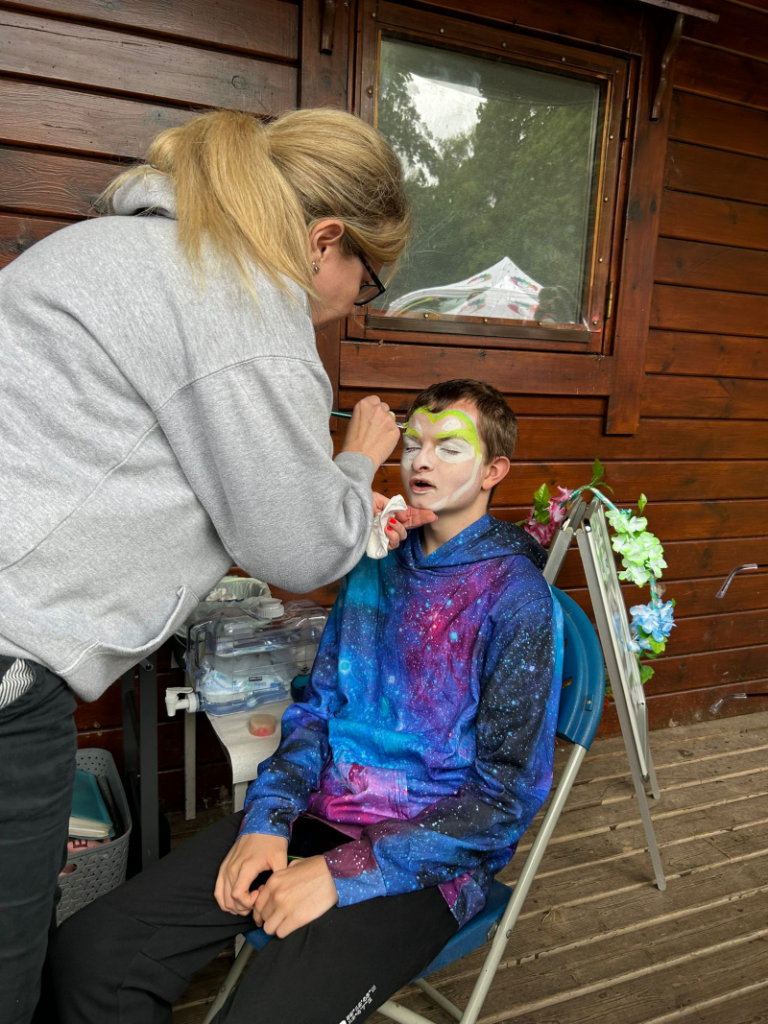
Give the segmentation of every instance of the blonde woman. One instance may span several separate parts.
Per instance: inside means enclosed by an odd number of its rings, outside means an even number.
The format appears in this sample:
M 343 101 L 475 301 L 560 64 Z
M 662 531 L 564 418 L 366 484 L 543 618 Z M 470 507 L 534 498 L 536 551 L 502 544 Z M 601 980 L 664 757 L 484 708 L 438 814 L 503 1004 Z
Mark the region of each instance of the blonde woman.
M 71 802 L 75 748 L 74 693 L 89 702 L 172 633 L 233 562 L 258 577 L 300 593 L 340 578 L 361 558 L 372 527 L 372 475 L 392 451 L 400 435 L 386 404 L 371 396 L 356 405 L 341 454 L 334 460 L 328 426 L 332 390 L 316 350 L 314 329 L 380 293 L 377 270 L 401 256 L 411 224 L 398 161 L 383 137 L 358 119 L 336 110 L 292 111 L 267 124 L 238 112 L 212 112 L 158 135 L 144 164 L 121 175 L 104 194 L 110 215 L 71 226 L 40 242 L 0 274 L 0 610 L 0 1024 L 27 1024 L 35 1008 Z M 391 532 L 393 547 L 406 533 L 399 522 Z

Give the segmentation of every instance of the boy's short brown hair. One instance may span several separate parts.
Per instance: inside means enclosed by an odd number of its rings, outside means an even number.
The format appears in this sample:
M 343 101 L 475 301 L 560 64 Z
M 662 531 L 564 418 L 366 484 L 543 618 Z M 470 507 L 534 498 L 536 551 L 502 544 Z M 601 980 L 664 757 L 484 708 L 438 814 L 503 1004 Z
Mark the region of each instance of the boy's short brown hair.
M 434 384 L 419 393 L 413 401 L 407 413 L 408 420 L 418 408 L 425 407 L 431 412 L 439 412 L 449 408 L 461 399 L 472 401 L 477 405 L 479 435 L 486 448 L 486 458 L 489 462 L 498 457 L 512 458 L 516 444 L 518 431 L 515 415 L 500 392 L 490 384 L 472 379 L 456 379 Z

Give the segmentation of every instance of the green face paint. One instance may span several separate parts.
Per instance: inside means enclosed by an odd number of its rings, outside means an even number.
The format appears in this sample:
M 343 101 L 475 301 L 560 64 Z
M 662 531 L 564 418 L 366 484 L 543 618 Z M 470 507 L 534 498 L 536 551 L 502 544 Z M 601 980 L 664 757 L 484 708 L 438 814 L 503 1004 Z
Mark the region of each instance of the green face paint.
M 470 417 L 463 410 L 455 409 L 449 409 L 434 413 L 424 407 L 419 407 L 414 412 L 404 433 L 406 437 L 411 436 L 417 438 L 421 436 L 419 431 L 409 426 L 417 415 L 424 415 L 433 426 L 439 426 L 434 435 L 437 440 L 456 437 L 462 439 L 472 446 L 477 457 L 482 459 L 482 451 L 475 425 Z
M 417 507 L 426 507 L 436 511 L 459 507 L 460 503 L 469 500 L 478 486 L 483 456 L 477 429 L 471 417 L 461 409 L 449 409 L 434 413 L 421 406 L 411 417 L 405 430 L 401 468 L 404 483 L 412 503 L 417 502 Z

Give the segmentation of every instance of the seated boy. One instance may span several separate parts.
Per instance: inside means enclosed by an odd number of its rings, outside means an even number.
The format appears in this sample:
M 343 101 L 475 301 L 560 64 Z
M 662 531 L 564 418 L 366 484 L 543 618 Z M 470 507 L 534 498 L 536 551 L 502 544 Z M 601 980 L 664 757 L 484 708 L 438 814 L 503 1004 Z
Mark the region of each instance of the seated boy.
M 61 929 L 53 951 L 63 1024 L 170 1022 L 170 1007 L 192 976 L 236 934 L 259 925 L 276 938 L 258 956 L 216 1020 L 230 1024 L 334 1024 L 363 1020 L 434 958 L 458 927 L 483 908 L 492 878 L 508 861 L 550 788 L 559 697 L 562 638 L 559 612 L 541 572 L 545 553 L 524 531 L 487 515 L 488 497 L 508 471 L 517 433 L 514 415 L 494 387 L 462 379 L 432 386 L 420 394 L 409 411 L 401 464 L 404 489 L 412 507 L 433 510 L 438 516 L 380 562 L 365 557 L 344 581 L 323 635 L 305 700 L 290 707 L 283 717 L 281 745 L 249 789 L 245 809 L 200 834 L 158 865 L 74 916 Z

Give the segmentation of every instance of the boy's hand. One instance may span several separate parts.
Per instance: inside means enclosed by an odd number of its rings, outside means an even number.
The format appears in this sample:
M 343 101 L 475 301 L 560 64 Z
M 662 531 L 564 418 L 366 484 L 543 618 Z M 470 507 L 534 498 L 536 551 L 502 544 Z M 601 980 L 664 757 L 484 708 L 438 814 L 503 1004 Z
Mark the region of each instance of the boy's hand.
M 292 861 L 286 869 L 275 872 L 259 890 L 253 910 L 254 920 L 257 926 L 262 926 L 267 933 L 282 938 L 321 916 L 338 902 L 338 896 L 335 884 L 323 856 L 314 856 L 301 860 Z
M 410 506 L 405 510 L 400 510 L 393 512 L 386 527 L 387 536 L 389 540 L 389 550 L 394 550 L 406 538 L 408 529 L 413 529 L 434 521 L 438 518 L 435 513 L 425 509 L 416 509 Z M 373 492 L 373 500 L 374 516 L 378 515 L 385 507 L 389 500 L 386 496 L 378 492 Z
M 246 834 L 238 838 L 220 867 L 214 891 L 215 898 L 221 909 L 233 914 L 244 916 L 251 913 L 258 893 L 249 891 L 251 885 L 258 875 L 266 869 L 281 873 L 287 866 L 288 840 L 279 836 L 259 834 Z

